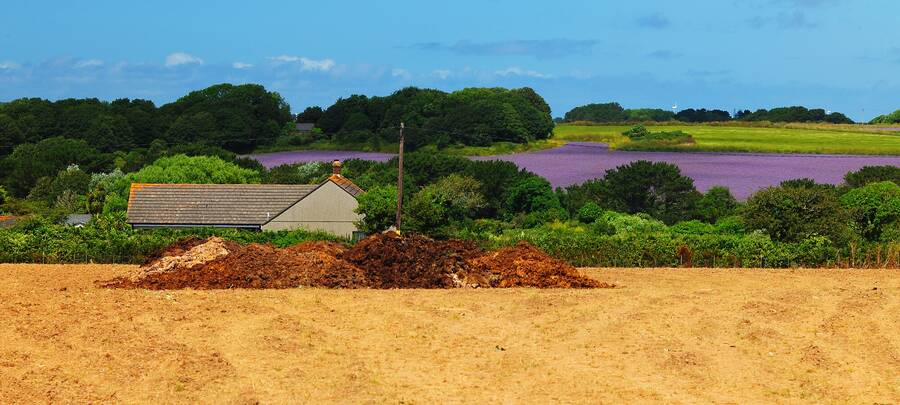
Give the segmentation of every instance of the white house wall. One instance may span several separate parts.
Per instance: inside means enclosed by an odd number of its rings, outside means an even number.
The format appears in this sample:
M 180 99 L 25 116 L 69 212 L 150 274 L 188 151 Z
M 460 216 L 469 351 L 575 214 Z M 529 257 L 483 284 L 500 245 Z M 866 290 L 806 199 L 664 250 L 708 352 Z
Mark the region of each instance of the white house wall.
M 262 230 L 266 231 L 289 230 L 301 228 L 312 230 L 320 230 L 343 236 L 350 237 L 357 228 L 354 223 L 362 217 L 354 212 L 358 205 L 357 200 L 351 195 L 332 182 L 328 181 L 294 205 L 276 217 L 266 224 L 262 226 Z

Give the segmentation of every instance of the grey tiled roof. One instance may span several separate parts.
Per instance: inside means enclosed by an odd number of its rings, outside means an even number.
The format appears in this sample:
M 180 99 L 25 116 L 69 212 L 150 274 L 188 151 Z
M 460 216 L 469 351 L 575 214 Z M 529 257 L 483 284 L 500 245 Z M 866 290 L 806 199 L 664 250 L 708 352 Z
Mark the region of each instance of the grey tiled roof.
M 317 185 L 228 184 L 142 184 L 134 183 L 131 188 L 128 209 L 128 222 L 135 225 L 148 224 L 170 224 L 210 226 L 219 225 L 256 226 L 264 224 L 294 204 L 315 189 Z

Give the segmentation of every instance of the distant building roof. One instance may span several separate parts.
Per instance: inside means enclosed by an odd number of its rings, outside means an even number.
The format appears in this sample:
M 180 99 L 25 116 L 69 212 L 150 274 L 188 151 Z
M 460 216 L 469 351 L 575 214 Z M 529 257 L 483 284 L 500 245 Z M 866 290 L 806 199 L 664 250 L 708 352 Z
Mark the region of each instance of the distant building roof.
M 128 209 L 128 222 L 134 224 L 174 224 L 201 226 L 257 227 L 266 223 L 294 204 L 315 189 L 316 185 L 229 184 L 148 184 L 134 183 L 131 187 Z
M 210 226 L 244 228 L 258 228 L 273 219 L 317 189 L 322 185 L 234 184 L 155 184 L 133 183 L 131 188 L 128 206 L 128 222 L 133 225 Z M 364 191 L 348 179 L 338 175 L 333 175 L 324 183 L 333 182 L 355 198 Z
M 295 126 L 296 130 L 302 132 L 310 132 L 315 127 L 315 123 L 296 123 Z
M 70 214 L 64 219 L 64 224 L 70 226 L 75 226 L 84 225 L 88 223 L 92 218 L 92 214 Z

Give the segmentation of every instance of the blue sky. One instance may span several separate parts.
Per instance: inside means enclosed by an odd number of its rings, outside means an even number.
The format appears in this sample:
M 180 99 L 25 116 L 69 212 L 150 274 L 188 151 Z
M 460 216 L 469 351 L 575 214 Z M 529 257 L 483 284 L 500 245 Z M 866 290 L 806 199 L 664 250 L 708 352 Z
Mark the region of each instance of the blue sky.
M 384 95 L 408 85 L 452 90 L 473 86 L 533 87 L 548 100 L 556 117 L 573 107 L 591 102 L 617 101 L 627 107 L 755 109 L 786 105 L 803 105 L 843 112 L 859 121 L 900 108 L 900 2 L 893 0 L 554 1 L 498 0 L 437 2 L 413 1 L 108 1 L 71 1 L 5 0 L 0 18 L 0 102 L 22 97 L 148 98 L 160 104 L 175 100 L 189 91 L 220 82 L 259 83 L 282 94 L 296 112 L 309 105 L 330 105 L 336 98 L 353 94 Z

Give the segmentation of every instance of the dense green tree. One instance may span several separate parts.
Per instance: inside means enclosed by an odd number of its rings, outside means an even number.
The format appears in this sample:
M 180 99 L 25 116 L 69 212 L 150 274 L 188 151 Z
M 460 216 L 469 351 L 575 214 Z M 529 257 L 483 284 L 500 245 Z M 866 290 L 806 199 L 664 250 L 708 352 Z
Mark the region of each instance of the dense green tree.
M 716 223 L 719 219 L 733 215 L 737 208 L 738 204 L 728 188 L 721 186 L 716 186 L 709 189 L 697 202 L 697 216 L 704 221 L 708 223 Z
M 820 188 L 798 187 L 770 187 L 757 192 L 748 200 L 742 211 L 743 221 L 749 229 L 761 230 L 767 233 L 774 239 L 780 241 L 794 242 L 815 236 L 826 236 L 834 243 L 845 243 L 850 237 L 847 214 L 833 191 Z
M 55 201 L 67 192 L 76 195 L 86 195 L 91 181 L 91 176 L 83 171 L 76 165 L 72 165 L 57 174 L 50 185 L 48 198 L 52 201 Z
M 127 174 L 117 184 L 114 191 L 122 196 L 128 195 L 128 190 L 131 183 L 179 183 L 202 184 L 208 183 L 213 184 L 260 183 L 260 174 L 255 171 L 242 168 L 233 163 L 225 161 L 217 157 L 205 156 L 196 156 L 176 155 L 162 158 L 136 172 Z
M 900 226 L 900 186 L 890 181 L 870 183 L 860 188 L 854 189 L 841 196 L 841 202 L 850 214 L 855 229 L 864 237 L 870 240 L 879 240 L 885 228 Z
M 374 187 L 370 189 L 365 193 L 357 197 L 358 202 L 357 213 L 364 216 L 357 224 L 361 231 L 370 233 L 379 232 L 387 229 L 395 223 L 397 203 L 397 189 L 394 185 Z
M 324 113 L 324 111 L 321 107 L 317 106 L 310 106 L 296 116 L 296 123 L 317 123 Z
M 900 109 L 899 109 L 889 114 L 881 115 L 871 120 L 869 124 L 893 124 L 900 123 Z
M 485 201 L 479 190 L 481 186 L 474 178 L 453 174 L 427 186 L 416 192 L 404 208 L 407 226 L 411 229 L 425 233 L 433 233 L 439 229 L 472 217 L 484 207 Z
M 0 157 L 1 157 L 11 152 L 15 145 L 19 144 L 23 140 L 23 135 L 16 122 L 12 118 L 5 114 L 0 114 Z
M 90 147 L 85 141 L 57 137 L 43 140 L 35 144 L 22 144 L 15 148 L 11 154 L 4 159 L 2 171 L 5 175 L 5 185 L 12 194 L 19 197 L 25 196 L 34 185 L 37 180 L 42 177 L 53 177 L 61 170 L 72 164 L 76 164 L 89 172 L 108 169 L 111 165 L 111 156 L 99 153 L 96 149 Z
M 594 103 L 574 108 L 565 114 L 564 120 L 567 122 L 584 121 L 603 123 L 612 123 L 628 121 L 629 115 L 619 103 L 613 102 L 608 103 Z
M 794 122 L 823 122 L 841 124 L 851 124 L 854 122 L 842 113 L 836 112 L 829 113 L 822 109 L 818 108 L 814 109 L 810 109 L 800 106 L 774 108 L 770 110 L 760 109 L 754 112 L 742 111 L 738 119 L 746 121 Z
M 708 110 L 704 108 L 698 109 L 688 108 L 677 113 L 675 118 L 679 121 L 686 122 L 702 123 L 703 122 L 712 122 L 727 121 L 731 120 L 731 116 L 729 112 L 717 109 Z
M 604 208 L 625 213 L 645 213 L 670 225 L 680 221 L 692 219 L 695 214 L 696 204 L 702 195 L 694 188 L 693 180 L 682 175 L 678 167 L 668 163 L 646 161 L 642 160 L 633 162 L 608 171 L 598 185 L 599 199 L 598 203 Z
M 625 110 L 627 115 L 627 121 L 636 122 L 663 122 L 675 120 L 675 112 L 659 109 L 642 108 L 644 109 L 629 109 Z
M 874 182 L 891 181 L 900 185 L 900 167 L 889 165 L 881 166 L 865 166 L 856 171 L 848 172 L 844 178 L 845 183 L 851 187 L 861 187 Z
M 502 207 L 507 214 L 540 212 L 550 210 L 561 209 L 562 207 L 550 184 L 547 180 L 537 176 L 530 176 L 523 178 L 509 187 L 504 194 L 504 205 Z

